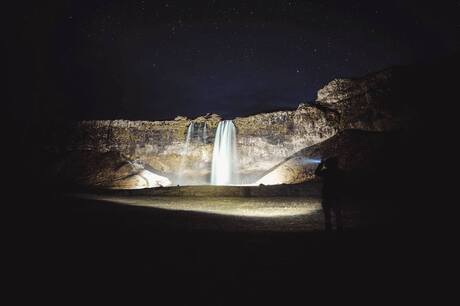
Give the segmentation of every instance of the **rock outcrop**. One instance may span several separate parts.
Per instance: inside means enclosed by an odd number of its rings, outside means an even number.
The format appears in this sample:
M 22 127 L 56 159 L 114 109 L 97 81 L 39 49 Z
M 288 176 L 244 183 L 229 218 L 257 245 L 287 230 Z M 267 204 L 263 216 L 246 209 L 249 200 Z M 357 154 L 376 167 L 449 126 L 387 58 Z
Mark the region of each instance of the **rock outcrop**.
M 120 153 L 111 151 L 103 153 L 92 151 L 74 151 L 69 154 L 56 163 L 52 171 L 51 176 L 58 181 L 59 184 L 64 184 L 72 186 L 94 187 L 112 189 L 138 189 L 165 186 L 169 186 L 172 183 L 166 178 L 147 170 L 140 164 L 129 160 Z
M 395 67 L 357 79 L 335 79 L 318 91 L 316 102 L 318 108 L 326 109 L 336 114 L 336 125 L 338 132 L 335 136 L 312 146 L 307 146 L 283 161 L 265 173 L 258 183 L 267 184 L 299 183 L 313 179 L 316 166 L 311 160 L 337 156 L 339 160 L 339 167 L 350 173 L 361 173 L 367 171 L 375 171 L 375 165 L 386 165 L 390 167 L 398 163 L 397 151 L 406 152 L 411 151 L 406 144 L 412 139 L 419 137 L 421 126 L 426 125 L 425 119 L 434 119 L 426 108 L 429 103 L 427 94 L 433 91 L 420 92 L 419 85 L 431 83 L 419 69 L 413 70 L 407 67 Z M 427 69 L 424 73 L 433 78 Z M 385 173 L 385 168 L 378 170 Z M 391 154 L 392 158 L 384 156 Z
M 339 117 L 338 126 L 339 130 L 350 129 L 359 129 L 369 131 L 390 131 L 403 129 L 410 125 L 415 111 L 410 107 L 410 103 L 403 94 L 404 92 L 404 82 L 400 76 L 406 72 L 393 68 L 366 76 L 359 79 L 335 79 L 318 91 L 316 101 L 319 106 L 335 111 Z
M 300 183 L 313 178 L 313 170 L 316 165 L 308 159 L 340 155 L 341 167 L 352 169 L 374 162 L 369 156 L 380 156 L 373 153 L 376 146 L 380 150 L 387 145 L 379 143 L 379 134 L 402 132 L 409 130 L 415 121 L 422 122 L 415 109 L 414 92 L 423 77 L 414 78 L 418 74 L 399 67 L 368 75 L 358 79 L 335 79 L 318 91 L 316 102 L 312 104 L 302 104 L 295 110 L 271 112 L 233 119 L 237 132 L 237 144 L 239 159 L 239 175 L 244 183 L 278 184 L 287 183 Z M 216 129 L 222 118 L 214 113 L 192 119 L 180 116 L 171 121 L 132 121 L 122 120 L 84 121 L 51 129 L 47 134 L 48 148 L 60 156 L 72 152 L 92 152 L 100 155 L 109 152 L 118 152 L 128 161 L 135 162 L 145 170 L 168 178 L 174 185 L 184 181 L 188 184 L 204 184 L 209 182 L 213 145 Z M 186 148 L 187 130 L 192 123 L 195 127 Z M 104 183 L 95 178 L 89 178 L 89 184 L 98 186 Z M 137 173 L 138 181 L 124 185 L 141 185 L 142 174 Z M 104 175 L 110 176 L 106 170 L 101 170 Z M 131 169 L 122 175 L 138 170 Z M 88 158 L 84 153 L 80 159 Z M 419 93 L 416 99 L 422 99 Z
M 309 105 L 302 104 L 294 111 L 282 111 L 271 113 L 265 113 L 242 118 L 237 118 L 233 120 L 238 130 L 238 138 L 237 142 L 240 162 L 240 172 L 242 177 L 246 177 L 246 183 L 252 183 L 266 171 L 284 159 L 302 148 L 313 145 L 326 139 L 332 136 L 337 132 L 336 127 L 336 115 L 332 112 L 324 111 Z
M 216 114 L 209 114 L 191 120 L 181 116 L 171 121 L 129 121 L 125 120 L 83 121 L 64 128 L 56 129 L 55 138 L 51 143 L 60 144 L 53 150 L 61 152 L 79 152 L 88 151 L 101 153 L 110 152 L 119 152 L 132 161 L 136 160 L 156 173 L 164 174 L 176 185 L 179 181 L 178 173 L 190 184 L 201 184 L 209 182 L 214 136 L 218 124 L 222 119 Z M 233 120 L 237 130 L 237 139 L 240 175 L 245 183 L 252 183 L 269 169 L 302 148 L 312 145 L 333 136 L 336 132 L 336 114 L 308 105 L 300 105 L 297 110 L 259 114 L 252 116 L 237 118 Z M 196 124 L 195 133 L 201 133 L 206 126 L 206 139 L 199 135 L 192 135 L 189 145 L 185 149 L 187 132 L 189 124 Z
M 345 130 L 339 132 L 334 136 L 325 141 L 303 149 L 297 152 L 279 164 L 268 171 L 257 183 L 266 185 L 279 184 L 286 184 L 301 183 L 315 178 L 314 172 L 317 166 L 319 160 L 328 158 L 334 156 L 338 157 L 338 164 L 341 169 L 350 173 L 356 173 L 364 171 L 372 171 L 375 165 L 383 164 L 385 158 L 391 159 L 389 152 L 393 145 L 393 150 L 397 150 L 397 140 L 400 138 L 398 134 L 382 132 L 371 132 L 359 130 Z

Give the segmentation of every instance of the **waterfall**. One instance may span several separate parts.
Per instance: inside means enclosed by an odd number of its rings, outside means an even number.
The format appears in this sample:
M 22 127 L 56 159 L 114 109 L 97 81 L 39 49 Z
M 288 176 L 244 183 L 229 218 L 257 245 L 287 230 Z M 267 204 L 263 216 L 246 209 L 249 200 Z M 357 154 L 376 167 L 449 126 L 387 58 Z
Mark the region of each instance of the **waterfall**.
M 208 135 L 207 134 L 207 123 L 205 122 L 204 124 L 202 138 L 204 139 L 202 139 L 204 144 L 208 143 L 207 142 Z
M 191 121 L 188 127 L 185 142 L 181 152 L 181 156 L 177 173 L 177 178 L 175 183 L 181 185 L 191 185 L 199 183 L 204 183 L 205 179 L 196 175 L 196 172 L 201 169 L 200 161 L 206 159 L 206 151 L 201 147 L 207 144 L 208 134 L 207 122 L 197 122 Z M 201 160 L 199 154 L 201 151 Z
M 187 132 L 185 148 L 184 149 L 186 154 L 188 152 L 188 148 L 190 144 L 191 140 L 193 136 L 194 131 L 194 127 L 195 125 L 193 121 L 189 126 Z
M 217 128 L 214 144 L 212 161 L 211 184 L 216 185 L 238 184 L 239 182 L 236 170 L 238 167 L 238 162 L 236 146 L 236 128 L 231 120 L 225 120 L 220 122 Z
M 194 133 L 194 121 L 193 123 L 192 121 L 187 130 L 185 145 L 182 151 L 181 155 L 181 159 L 179 167 L 178 176 L 178 184 L 181 185 L 185 182 L 183 177 L 185 169 L 186 157 L 188 155 L 189 151 L 190 144 Z

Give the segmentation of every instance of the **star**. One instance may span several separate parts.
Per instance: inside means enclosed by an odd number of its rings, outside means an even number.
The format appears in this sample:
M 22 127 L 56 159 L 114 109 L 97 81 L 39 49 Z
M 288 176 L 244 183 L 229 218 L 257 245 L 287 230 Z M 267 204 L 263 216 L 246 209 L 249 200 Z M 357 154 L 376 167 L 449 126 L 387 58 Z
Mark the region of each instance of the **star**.
M 454 48 L 454 44 L 444 41 L 459 27 L 453 22 L 450 29 L 443 27 L 443 35 L 435 36 L 413 23 L 418 22 L 429 23 L 430 19 L 414 18 L 397 9 L 399 5 L 383 3 L 376 5 L 362 1 L 355 5 L 315 4 L 310 1 L 237 1 L 229 2 L 208 0 L 204 5 L 196 1 L 151 1 L 137 0 L 122 5 L 117 1 L 96 1 L 92 5 L 80 4 L 78 10 L 71 7 L 61 10 L 55 26 L 60 31 L 47 31 L 53 41 L 52 54 L 58 54 L 56 67 L 70 85 L 65 94 L 77 96 L 73 99 L 89 101 L 86 93 L 95 101 L 101 101 L 100 96 L 105 96 L 110 80 L 105 75 L 112 72 L 122 72 L 126 77 L 119 87 L 125 94 L 124 98 L 152 111 L 160 111 L 162 107 L 160 101 L 156 107 L 146 101 L 165 99 L 178 101 L 175 106 L 185 113 L 203 112 L 218 106 L 211 99 L 229 101 L 235 96 L 239 101 L 231 111 L 237 113 L 246 107 L 246 103 L 273 103 L 280 99 L 294 105 L 300 96 L 315 97 L 317 89 L 331 79 L 342 75 L 357 76 L 397 63 L 406 63 L 414 53 L 422 60 L 427 54 L 442 53 L 445 48 Z M 75 82 L 68 82 L 78 76 L 78 87 L 89 87 L 91 92 L 74 93 Z M 209 82 L 219 86 L 212 90 L 212 99 L 203 93 L 210 91 Z M 112 108 L 100 106 L 101 113 Z M 139 109 L 142 118 L 146 111 Z M 169 116 L 166 110 L 160 116 Z M 85 79 L 84 74 L 95 76 Z M 288 89 L 279 93 L 281 87 Z M 62 62 L 69 63 L 61 68 Z M 383 49 L 374 46 L 385 45 Z

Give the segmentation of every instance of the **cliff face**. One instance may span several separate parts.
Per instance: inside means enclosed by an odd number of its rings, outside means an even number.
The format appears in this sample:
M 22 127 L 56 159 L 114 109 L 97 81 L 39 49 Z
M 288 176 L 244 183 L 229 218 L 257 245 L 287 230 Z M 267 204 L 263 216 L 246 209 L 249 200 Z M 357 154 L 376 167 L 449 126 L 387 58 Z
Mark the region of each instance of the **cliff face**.
M 339 168 L 347 172 L 354 173 L 365 171 L 374 171 L 375 165 L 383 164 L 384 161 L 394 163 L 394 153 L 400 146 L 398 142 L 399 134 L 383 132 L 371 132 L 359 130 L 350 130 L 342 130 L 332 137 L 322 142 L 303 149 L 297 152 L 273 168 L 256 183 L 261 184 L 268 185 L 288 183 L 291 184 L 304 182 L 315 178 L 314 172 L 317 166 L 319 160 L 335 156 L 338 158 L 338 162 Z
M 172 183 L 167 179 L 147 170 L 141 165 L 129 160 L 119 152 L 111 151 L 103 153 L 94 151 L 75 151 L 68 154 L 49 170 L 50 178 L 56 184 L 114 189 L 135 189 L 156 187 L 163 186 L 168 186 Z
M 187 168 L 192 165 L 197 165 L 196 171 L 205 168 L 205 164 L 209 163 L 212 152 L 212 144 L 213 134 L 220 120 L 219 116 L 211 116 L 207 118 L 201 117 L 196 119 L 194 123 L 203 125 L 205 121 L 209 130 L 209 141 L 201 143 L 192 141 L 187 152 L 185 149 L 187 130 L 192 121 L 182 118 L 170 121 L 129 121 L 125 120 L 87 121 L 80 122 L 66 130 L 66 135 L 62 135 L 64 139 L 70 139 L 64 142 L 66 151 L 83 151 L 108 152 L 113 151 L 122 153 L 129 159 L 137 162 L 157 173 L 163 174 L 175 180 L 181 168 Z
M 389 131 L 407 128 L 411 123 L 414 111 L 410 106 L 410 99 L 414 97 L 406 94 L 411 90 L 406 87 L 409 79 L 404 76 L 405 72 L 397 68 L 393 68 L 366 76 L 359 79 L 335 79 L 318 91 L 316 101 L 319 106 L 327 108 L 336 112 L 339 118 L 338 127 L 340 130 L 349 129 L 358 129 L 368 131 Z
M 312 178 L 313 164 L 306 162 L 309 158 L 319 158 L 331 155 L 354 156 L 364 155 L 373 140 L 344 133 L 341 137 L 327 140 L 339 132 L 352 129 L 368 132 L 389 132 L 405 130 L 412 124 L 415 116 L 410 102 L 413 88 L 406 86 L 407 75 L 400 69 L 390 69 L 358 79 L 335 79 L 318 91 L 315 105 L 301 104 L 296 110 L 265 113 L 233 119 L 237 132 L 237 150 L 239 157 L 239 173 L 243 183 L 299 183 Z M 201 184 L 209 182 L 215 133 L 221 118 L 217 115 L 208 115 L 192 119 L 181 117 L 168 121 L 129 121 L 125 120 L 85 121 L 55 131 L 55 136 L 49 145 L 64 156 L 66 152 L 117 152 L 140 165 L 146 170 L 168 178 L 174 184 Z M 351 164 L 344 162 L 344 168 Z
M 396 165 L 406 169 L 410 163 L 412 169 L 420 170 L 427 167 L 426 162 L 429 158 L 422 158 L 426 153 L 428 140 L 437 138 L 436 125 L 447 115 L 439 114 L 439 109 L 431 106 L 442 96 L 453 96 L 451 87 L 446 86 L 448 78 L 436 66 L 418 66 L 414 67 L 397 67 L 376 73 L 357 79 L 335 79 L 317 92 L 316 107 L 328 109 L 337 115 L 337 134 L 326 140 L 300 150 L 265 173 L 258 183 L 265 184 L 300 183 L 314 178 L 314 171 L 317 165 L 311 161 L 336 156 L 339 161 L 339 167 L 350 175 L 366 177 L 371 181 L 378 181 L 384 185 L 396 181 L 395 174 L 400 171 Z M 367 179 L 362 179 L 362 183 L 368 184 Z M 387 181 L 380 182 L 383 176 Z
M 243 176 L 247 178 L 247 183 L 251 183 L 258 179 L 263 173 L 284 159 L 300 149 L 320 142 L 332 136 L 336 133 L 336 115 L 331 112 L 326 112 L 314 107 L 301 104 L 296 111 L 283 111 L 256 115 L 243 118 L 236 118 L 234 121 L 238 131 L 238 148 L 241 172 Z
M 170 121 L 130 121 L 124 120 L 102 121 L 86 121 L 80 122 L 63 130 L 54 142 L 60 144 L 59 151 L 119 152 L 131 160 L 135 161 L 154 172 L 167 177 L 174 183 L 199 184 L 209 182 L 213 145 L 216 128 L 221 119 L 218 115 L 208 115 L 190 120 L 182 116 Z M 312 106 L 300 105 L 298 109 L 293 111 L 282 111 L 238 118 L 233 120 L 237 130 L 237 144 L 238 148 L 240 176 L 245 183 L 253 182 L 269 169 L 292 154 L 301 149 L 327 139 L 336 133 L 337 118 L 333 112 L 324 111 Z M 187 134 L 190 123 L 195 125 L 188 144 L 186 144 Z

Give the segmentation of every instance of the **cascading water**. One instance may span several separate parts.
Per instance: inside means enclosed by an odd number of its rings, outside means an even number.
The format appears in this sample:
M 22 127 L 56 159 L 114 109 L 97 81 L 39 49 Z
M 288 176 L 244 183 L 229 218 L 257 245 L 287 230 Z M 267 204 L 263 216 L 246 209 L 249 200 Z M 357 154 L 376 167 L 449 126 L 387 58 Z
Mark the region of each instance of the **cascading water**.
M 206 145 L 208 136 L 207 127 L 207 122 L 194 122 L 192 121 L 188 127 L 184 146 L 181 153 L 181 157 L 178 171 L 176 183 L 180 185 L 191 185 L 195 184 L 201 180 L 197 180 L 196 176 L 190 176 L 191 170 L 197 170 L 192 162 L 191 164 L 190 158 L 197 158 L 197 154 L 201 151 L 201 154 L 205 154 L 205 151 L 198 149 L 202 145 Z
M 212 161 L 211 184 L 216 185 L 220 185 L 239 184 L 239 179 L 237 174 L 238 160 L 236 146 L 236 128 L 231 120 L 225 120 L 220 122 L 217 128 L 214 144 Z
M 181 159 L 179 168 L 178 179 L 178 184 L 181 185 L 184 183 L 184 178 L 183 178 L 185 167 L 186 155 L 188 154 L 190 145 L 194 132 L 194 127 L 195 125 L 193 121 L 189 126 L 187 130 L 186 140 L 184 148 L 181 155 Z
M 207 142 L 208 135 L 207 134 L 207 126 L 206 121 L 204 124 L 202 138 L 204 144 L 208 143 Z

